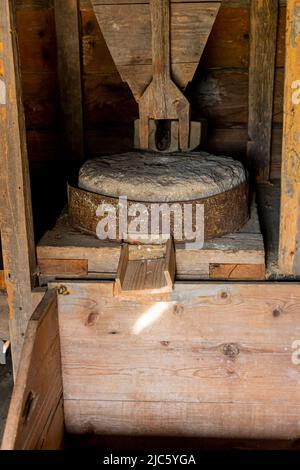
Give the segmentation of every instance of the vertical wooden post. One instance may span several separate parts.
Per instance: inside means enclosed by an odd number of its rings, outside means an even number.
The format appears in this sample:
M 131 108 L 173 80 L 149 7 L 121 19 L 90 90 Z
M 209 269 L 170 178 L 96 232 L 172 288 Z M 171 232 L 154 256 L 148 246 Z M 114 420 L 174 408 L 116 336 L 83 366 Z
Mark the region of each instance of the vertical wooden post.
M 1 0 L 0 5 L 0 154 L 1 168 L 0 177 L 1 233 L 4 269 L 10 312 L 10 337 L 12 345 L 14 372 L 16 374 L 20 358 L 21 350 L 28 321 L 32 313 L 31 287 L 36 264 L 31 202 L 31 196 L 26 141 L 26 134 L 19 66 L 14 13 L 14 3 L 10 0 Z
M 83 121 L 82 98 L 81 58 L 79 16 L 79 9 L 78 0 L 55 0 L 54 4 L 55 8 L 55 15 L 58 57 L 58 68 L 60 92 L 61 104 L 61 122 L 64 139 L 64 149 L 69 160 L 80 162 L 84 157 L 84 142 Z
M 247 151 L 249 162 L 255 168 L 257 179 L 261 181 L 268 181 L 270 174 L 271 146 L 273 101 L 277 27 L 278 13 L 278 0 L 251 0 L 250 26 L 251 30 L 250 39 L 249 93 L 249 104 L 248 133 L 249 139 Z
M 279 267 L 283 274 L 300 275 L 300 158 L 300 0 L 287 0 L 286 54 L 285 75 L 284 104 L 283 143 L 281 185 L 281 206 L 280 229 L 279 256 Z

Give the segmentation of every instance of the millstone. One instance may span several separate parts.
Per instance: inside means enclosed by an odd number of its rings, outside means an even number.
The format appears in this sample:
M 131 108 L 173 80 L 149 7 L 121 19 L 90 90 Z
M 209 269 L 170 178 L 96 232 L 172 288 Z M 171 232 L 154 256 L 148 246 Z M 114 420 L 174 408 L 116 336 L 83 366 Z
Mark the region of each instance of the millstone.
M 153 152 L 146 152 L 136 151 L 123 154 L 97 158 L 84 163 L 79 174 L 78 187 L 69 186 L 69 214 L 73 226 L 91 234 L 96 234 L 98 224 L 101 217 L 95 213 L 99 207 L 114 207 L 118 216 L 119 210 L 119 197 L 127 198 L 128 209 L 139 203 L 143 203 L 146 211 L 150 214 L 155 203 L 166 204 L 170 207 L 175 204 L 177 208 L 182 206 L 182 215 L 188 203 L 192 206 L 193 222 L 193 229 L 196 225 L 196 205 L 204 205 L 204 239 L 208 239 L 221 236 L 238 230 L 248 220 L 248 185 L 245 171 L 241 163 L 229 157 L 211 155 L 204 152 L 160 154 Z M 171 233 L 177 242 L 195 241 L 183 232 L 183 237 L 177 237 L 174 223 L 174 215 L 171 210 Z M 118 219 L 115 240 L 120 241 L 122 237 L 119 228 Z M 160 233 L 163 233 L 163 228 L 159 227 Z M 128 223 L 132 220 L 128 214 Z
M 187 201 L 205 198 L 225 192 L 245 182 L 246 178 L 245 171 L 241 163 L 231 158 L 211 155 L 206 152 L 161 154 L 153 152 L 136 151 L 123 154 L 97 158 L 88 161 L 82 166 L 79 176 L 79 188 L 110 197 L 126 196 L 130 201 L 161 202 Z

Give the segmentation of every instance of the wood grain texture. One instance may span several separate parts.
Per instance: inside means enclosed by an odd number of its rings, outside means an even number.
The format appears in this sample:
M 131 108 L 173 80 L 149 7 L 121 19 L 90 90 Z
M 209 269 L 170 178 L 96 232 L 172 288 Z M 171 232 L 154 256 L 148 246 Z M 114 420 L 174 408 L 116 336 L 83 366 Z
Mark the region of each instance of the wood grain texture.
M 247 152 L 249 161 L 255 170 L 259 180 L 268 181 L 270 177 L 271 140 L 274 92 L 275 61 L 278 13 L 278 0 L 266 0 L 260 1 L 254 0 L 251 2 L 250 15 L 251 34 L 250 49 L 249 82 L 249 106 L 248 127 L 249 139 Z
M 81 54 L 80 45 L 79 7 L 78 0 L 54 0 L 58 59 L 59 85 L 60 93 L 61 121 L 64 137 L 64 144 L 66 153 L 68 158 L 73 161 L 82 161 L 84 158 L 84 142 L 83 121 L 82 98 Z
M 176 263 L 175 258 L 175 249 L 173 240 L 169 239 L 166 243 L 159 246 L 155 245 L 148 245 L 139 250 L 139 246 L 135 247 L 125 243 L 121 248 L 121 252 L 114 286 L 114 295 L 125 297 L 130 296 L 133 300 L 136 296 L 143 295 L 151 295 L 168 293 L 172 292 L 175 276 Z
M 149 123 L 150 119 L 159 120 L 177 120 L 179 128 L 178 132 L 179 136 L 179 148 L 183 151 L 187 151 L 189 147 L 190 121 L 190 105 L 187 99 L 171 79 L 171 58 L 170 53 L 171 49 L 170 24 L 170 4 L 169 0 L 150 0 L 151 27 L 152 49 L 152 80 L 142 95 L 139 100 L 139 137 L 141 149 L 149 149 Z
M 1 213 L 1 233 L 3 256 L 3 260 L 10 313 L 10 333 L 14 371 L 16 375 L 25 333 L 28 321 L 32 313 L 31 286 L 36 266 L 31 200 L 26 141 L 26 134 L 22 98 L 21 85 L 15 24 L 14 4 L 7 0 L 3 0 L 0 4 L 0 76 L 2 89 L 0 107 L 0 152 L 1 166 L 0 181 Z
M 223 435 L 248 437 L 291 438 L 299 434 L 299 367 L 292 363 L 293 343 L 298 337 L 297 322 L 300 299 L 299 284 L 219 283 L 176 283 L 168 302 L 155 302 L 151 296 L 128 301 L 113 297 L 113 283 L 65 283 L 68 295 L 59 296 L 59 310 L 66 423 L 67 431 L 112 434 L 166 434 L 219 436 Z
M 145 4 L 128 5 L 108 5 L 94 6 L 97 19 L 114 61 L 123 79 L 122 66 L 126 66 L 126 80 L 131 88 L 131 79 L 135 84 L 139 78 L 135 69 L 128 69 L 128 66 L 145 65 L 151 65 L 152 61 L 151 46 L 151 26 L 149 5 Z M 220 3 L 188 3 L 184 4 L 174 3 L 171 7 L 171 64 L 184 64 L 191 63 L 195 65 L 190 71 L 192 75 L 187 75 L 185 68 L 182 73 L 184 77 L 179 80 L 185 85 L 191 80 L 201 56 L 219 8 Z M 147 82 L 141 82 L 140 87 L 134 86 L 135 91 L 139 87 L 143 92 L 151 80 L 152 72 Z M 131 19 L 135 17 L 135 27 L 133 30 Z M 180 67 L 178 67 L 177 75 L 181 75 Z M 136 100 L 140 98 L 135 94 Z
M 299 433 L 295 415 L 299 414 L 299 405 L 291 405 L 287 402 L 270 404 L 266 408 L 260 404 L 228 403 L 210 403 L 138 402 L 134 405 L 130 402 L 71 400 L 65 400 L 65 409 L 69 432 L 85 434 L 93 436 L 97 433 L 101 435 L 100 440 L 101 444 L 103 435 L 118 435 L 121 429 L 125 436 L 144 436 L 154 436 L 191 437 L 200 437 L 202 443 L 205 438 L 221 439 L 239 439 L 235 449 L 241 450 L 242 446 L 240 439 L 260 439 L 261 444 L 267 439 L 294 439 Z M 248 451 L 253 442 L 249 441 L 243 446 Z M 207 451 L 207 442 L 202 448 Z M 224 448 L 228 451 L 228 441 Z M 280 424 L 274 424 L 278 418 Z M 220 451 L 218 442 L 216 449 Z M 257 450 L 257 445 L 252 448 Z M 199 449 L 199 444 L 195 447 Z M 128 448 L 124 446 L 124 450 Z
M 248 264 L 250 265 L 242 264 L 224 264 L 210 264 L 210 269 L 209 278 L 216 280 L 265 280 L 265 266 L 262 264 Z
M 87 264 L 87 260 L 68 259 L 39 259 L 38 261 L 39 271 L 42 276 L 54 274 L 63 276 L 66 275 L 73 275 L 78 276 L 87 274 L 88 269 Z
M 289 0 L 287 4 L 287 24 L 286 47 L 285 89 L 284 96 L 284 117 L 283 140 L 281 181 L 281 212 L 280 229 L 279 252 L 279 267 L 283 274 L 300 275 L 300 252 L 299 248 L 300 238 L 300 196 L 299 175 L 300 169 L 299 165 L 300 145 L 299 137 L 300 133 L 300 22 L 300 5 L 299 1 L 293 0 Z
M 35 311 L 28 325 L 19 369 L 16 380 L 2 443 L 2 450 L 40 450 L 59 449 L 62 443 L 64 428 L 60 350 L 57 309 L 57 296 L 56 291 L 48 291 L 44 298 Z

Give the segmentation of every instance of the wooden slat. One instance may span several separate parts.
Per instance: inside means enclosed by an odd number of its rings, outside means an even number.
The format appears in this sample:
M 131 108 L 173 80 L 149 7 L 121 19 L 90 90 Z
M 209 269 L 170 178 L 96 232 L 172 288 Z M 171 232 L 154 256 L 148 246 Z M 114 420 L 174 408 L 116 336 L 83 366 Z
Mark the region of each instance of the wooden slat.
M 57 308 L 57 296 L 56 291 L 49 291 L 35 311 L 28 325 L 18 374 L 16 380 L 5 429 L 2 445 L 2 450 L 22 450 L 59 449 L 62 443 L 64 428 L 63 406 L 62 399 L 62 383 L 60 359 L 60 347 Z
M 169 239 L 165 244 L 159 245 L 147 245 L 147 248 L 140 250 L 136 247 L 125 244 L 122 246 L 115 282 L 114 291 L 114 295 L 129 296 L 132 298 L 139 295 L 152 295 L 171 292 L 173 287 L 175 276 L 175 250 L 173 240 Z
M 241 450 L 241 439 L 262 439 L 261 444 L 266 439 L 294 439 L 299 434 L 295 416 L 300 414 L 300 406 L 287 403 L 271 404 L 267 407 L 263 407 L 259 404 L 224 403 L 183 403 L 137 402 L 134 407 L 131 402 L 105 402 L 77 400 L 66 400 L 65 405 L 65 412 L 68 425 L 67 430 L 72 433 L 89 434 L 93 428 L 93 433 L 101 435 L 118 435 L 121 429 L 124 436 L 182 436 L 187 437 L 238 439 L 238 443 L 235 448 Z M 280 426 L 273 425 L 277 415 L 281 422 Z M 247 442 L 244 449 L 248 450 L 252 443 Z M 228 441 L 224 448 L 228 451 Z M 216 448 L 219 450 L 219 441 Z M 207 450 L 205 444 L 203 449 Z M 257 450 L 257 446 L 253 447 Z
M 278 0 L 261 0 L 263 1 L 251 0 L 250 21 L 251 30 L 250 51 L 249 82 L 249 108 L 248 127 L 249 139 L 247 152 L 250 163 L 254 168 L 259 180 L 268 181 L 270 176 L 271 142 L 274 82 L 277 28 L 278 12 Z
M 1 162 L 0 185 L 1 209 L 1 233 L 3 257 L 10 314 L 10 334 L 12 345 L 12 354 L 15 374 L 18 367 L 24 336 L 28 321 L 32 313 L 31 290 L 32 277 L 36 267 L 31 201 L 30 185 L 28 168 L 25 125 L 24 118 L 16 36 L 13 2 L 4 0 L 0 2 L 0 84 L 1 88 L 0 99 L 0 156 Z
M 285 89 L 284 96 L 284 120 L 283 139 L 281 184 L 281 216 L 280 220 L 279 263 L 280 270 L 285 274 L 300 275 L 300 251 L 299 247 L 300 239 L 300 187 L 299 182 L 300 168 L 299 164 L 300 146 L 299 134 L 300 136 L 300 9 L 299 2 L 295 0 L 288 0 L 287 5 L 287 24 L 286 47 Z
M 58 58 L 59 83 L 61 103 L 61 121 L 64 137 L 65 150 L 69 159 L 75 161 L 81 161 L 84 157 L 84 145 L 82 103 L 81 64 L 79 21 L 79 11 L 78 0 L 54 0 Z
M 210 264 L 210 269 L 209 278 L 216 280 L 265 280 L 265 264 L 243 264 Z
M 54 274 L 63 276 L 64 275 L 72 275 L 76 276 L 88 274 L 88 265 L 87 260 L 78 259 L 39 259 L 39 269 L 40 275 L 49 275 Z
M 94 433 L 127 434 L 168 434 L 217 436 L 222 435 L 250 437 L 289 438 L 298 436 L 300 390 L 298 365 L 292 360 L 295 353 L 294 341 L 298 338 L 297 328 L 300 299 L 300 285 L 288 283 L 188 283 L 176 284 L 168 302 L 141 297 L 131 302 L 113 296 L 113 283 L 64 283 L 66 295 L 59 296 L 59 314 L 67 430 L 80 433 L 92 428 Z

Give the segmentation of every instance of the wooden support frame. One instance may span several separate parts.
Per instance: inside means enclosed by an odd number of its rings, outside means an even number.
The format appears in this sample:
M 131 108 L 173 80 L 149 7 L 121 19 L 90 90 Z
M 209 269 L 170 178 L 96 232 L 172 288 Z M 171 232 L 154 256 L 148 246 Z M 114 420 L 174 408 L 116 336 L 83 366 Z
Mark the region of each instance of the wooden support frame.
M 25 333 L 28 321 L 32 313 L 32 299 L 31 290 L 36 267 L 35 246 L 34 241 L 30 185 L 26 141 L 26 132 L 22 99 L 16 31 L 14 9 L 14 2 L 7 0 L 1 0 L 0 5 L 0 154 L 1 163 L 0 186 L 1 208 L 1 233 L 4 269 L 10 314 L 10 335 L 14 368 L 14 373 L 16 374 L 20 358 Z
M 61 108 L 61 124 L 63 132 L 64 144 L 64 151 L 66 152 L 68 160 L 79 162 L 84 159 L 84 137 L 83 124 L 81 62 L 80 35 L 80 25 L 79 0 L 54 0 L 58 58 L 58 68 Z
M 279 267 L 283 274 L 300 276 L 300 270 L 300 162 L 300 46 L 300 2 L 297 0 L 287 0 L 286 54 L 284 100 L 284 117 L 283 140 L 281 186 L 281 208 L 280 221 L 279 260 Z
M 259 2 L 256 0 L 251 0 L 250 13 L 250 26 L 251 30 L 250 39 L 249 91 L 248 135 L 249 139 L 247 148 L 247 152 L 249 163 L 254 167 L 258 181 L 268 181 L 270 177 L 271 151 L 272 127 L 274 88 L 276 43 L 278 15 L 278 0 L 263 0 Z

